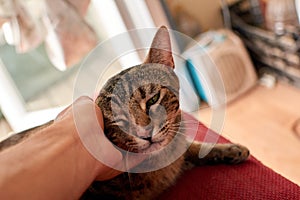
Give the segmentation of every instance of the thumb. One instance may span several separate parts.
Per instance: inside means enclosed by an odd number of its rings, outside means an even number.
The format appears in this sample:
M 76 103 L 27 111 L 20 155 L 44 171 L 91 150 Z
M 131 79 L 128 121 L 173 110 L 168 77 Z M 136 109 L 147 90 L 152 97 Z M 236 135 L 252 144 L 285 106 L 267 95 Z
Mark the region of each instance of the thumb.
M 99 161 L 107 166 L 112 167 L 116 165 L 122 161 L 122 155 L 107 138 L 104 134 L 103 131 L 104 126 L 102 113 L 100 109 L 90 98 L 86 97 L 81 97 L 76 100 L 72 106 L 75 125 L 79 136 L 82 143 L 87 150 Z

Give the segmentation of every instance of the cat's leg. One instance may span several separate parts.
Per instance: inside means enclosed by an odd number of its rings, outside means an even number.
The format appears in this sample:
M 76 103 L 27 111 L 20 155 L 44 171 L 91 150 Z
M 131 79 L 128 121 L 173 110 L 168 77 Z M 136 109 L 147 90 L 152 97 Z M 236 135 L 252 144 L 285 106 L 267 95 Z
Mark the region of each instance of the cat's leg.
M 249 150 L 245 147 L 241 145 L 237 144 L 212 144 L 196 142 L 192 142 L 185 155 L 185 159 L 196 165 L 211 164 L 223 163 L 232 164 L 236 164 L 245 161 L 249 156 Z

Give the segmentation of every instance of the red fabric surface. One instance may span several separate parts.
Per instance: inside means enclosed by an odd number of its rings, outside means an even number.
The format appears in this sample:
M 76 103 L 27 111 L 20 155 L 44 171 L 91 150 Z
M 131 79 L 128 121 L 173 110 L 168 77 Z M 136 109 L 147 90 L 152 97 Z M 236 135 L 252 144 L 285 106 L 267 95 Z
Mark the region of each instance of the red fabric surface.
M 209 199 L 209 200 L 216 199 L 223 199 L 252 200 L 277 199 L 283 200 L 288 199 L 293 200 L 300 199 L 300 187 L 273 171 L 251 156 L 250 159 L 243 163 L 236 165 L 218 165 L 202 166 L 196 167 L 191 170 L 186 172 L 169 191 L 165 192 L 161 197 L 161 199 Z M 202 124 L 200 122 L 196 121 L 198 128 L 196 139 L 200 141 L 203 141 L 205 137 L 212 138 L 218 137 L 218 135 L 210 130 Z M 221 143 L 228 142 L 225 138 L 221 137 L 217 140 Z M 190 121 L 195 119 L 189 116 L 184 117 Z

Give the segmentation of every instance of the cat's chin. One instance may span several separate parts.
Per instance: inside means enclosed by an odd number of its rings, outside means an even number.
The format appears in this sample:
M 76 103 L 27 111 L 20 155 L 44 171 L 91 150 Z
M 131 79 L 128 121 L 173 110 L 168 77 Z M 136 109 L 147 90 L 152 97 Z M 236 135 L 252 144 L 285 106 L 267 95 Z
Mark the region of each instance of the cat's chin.
M 140 152 L 143 153 L 154 153 L 159 151 L 163 149 L 164 147 L 161 143 L 157 142 L 155 143 L 150 144 L 148 147 L 147 147 L 143 149 L 140 149 Z
M 149 143 L 147 146 L 143 146 L 143 148 L 140 148 L 138 151 L 138 153 L 148 153 L 146 154 L 153 153 L 158 153 L 166 147 L 166 146 L 170 143 L 165 140 L 159 140 L 161 141 Z

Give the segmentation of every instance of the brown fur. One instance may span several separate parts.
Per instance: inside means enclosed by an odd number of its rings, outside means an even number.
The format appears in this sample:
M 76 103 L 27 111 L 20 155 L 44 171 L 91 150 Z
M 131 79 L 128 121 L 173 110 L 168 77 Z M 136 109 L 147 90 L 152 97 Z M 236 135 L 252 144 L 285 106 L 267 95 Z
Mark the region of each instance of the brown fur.
M 158 31 L 156 35 L 153 40 L 152 45 L 151 43 L 151 48 L 149 51 L 149 53 L 144 62 L 145 63 L 159 63 L 170 67 L 173 68 L 175 67 L 172 55 L 171 48 L 171 42 L 170 40 L 168 31 L 165 26 L 162 26 Z
M 186 151 L 179 158 L 169 165 L 163 168 L 154 171 L 142 173 L 124 173 L 111 180 L 103 182 L 94 182 L 87 192 L 83 196 L 84 199 L 155 199 L 160 194 L 172 185 L 176 183 L 177 178 L 186 170 L 196 165 L 204 164 L 225 163 L 238 163 L 245 160 L 249 154 L 248 150 L 243 146 L 231 144 L 218 144 L 212 147 L 207 144 L 203 144 L 198 142 L 189 143 L 180 127 L 181 119 L 181 111 L 179 107 L 179 82 L 173 70 L 175 68 L 171 52 L 171 46 L 168 32 L 165 27 L 161 27 L 154 38 L 151 48 L 144 64 L 132 67 L 111 78 L 101 90 L 96 102 L 102 110 L 104 118 L 105 130 L 105 134 L 112 142 L 123 150 L 138 153 L 145 153 L 154 152 L 150 159 L 144 161 L 141 166 L 155 166 L 159 163 L 163 162 L 173 156 Z M 145 103 L 156 94 L 160 94 L 157 102 L 148 109 Z M 198 155 L 201 147 L 205 149 L 211 149 L 207 156 L 200 159 Z M 156 144 L 156 136 L 163 141 L 158 142 L 159 146 L 149 150 L 144 148 L 151 140 L 150 146 Z M 159 127 L 159 132 L 153 136 L 154 128 L 161 120 L 166 122 Z M 161 116 L 167 115 L 165 119 Z
M 112 143 L 125 151 L 140 153 L 149 153 L 153 154 L 134 169 L 141 169 L 145 166 L 155 167 L 161 163 L 170 160 L 175 160 L 168 165 L 156 170 L 143 173 L 130 173 L 126 172 L 110 180 L 101 182 L 95 181 L 82 196 L 80 199 L 154 199 L 176 182 L 177 178 L 185 171 L 196 165 L 206 164 L 223 163 L 235 164 L 246 160 L 249 155 L 248 149 L 240 145 L 232 144 L 219 144 L 212 146 L 197 142 L 190 143 L 186 138 L 182 125 L 181 111 L 179 105 L 179 82 L 177 77 L 173 70 L 174 66 L 174 62 L 172 57 L 170 39 L 166 27 L 161 27 L 155 37 L 145 63 L 125 70 L 110 79 L 102 89 L 96 101 L 102 111 L 104 120 L 105 133 Z M 52 123 L 52 121 L 42 126 L 28 130 L 13 136 L 0 143 L 0 150 L 2 150 L 23 141 L 38 130 Z M 200 149 L 208 150 L 208 154 L 203 158 L 199 158 Z M 179 158 L 175 156 L 179 154 Z

